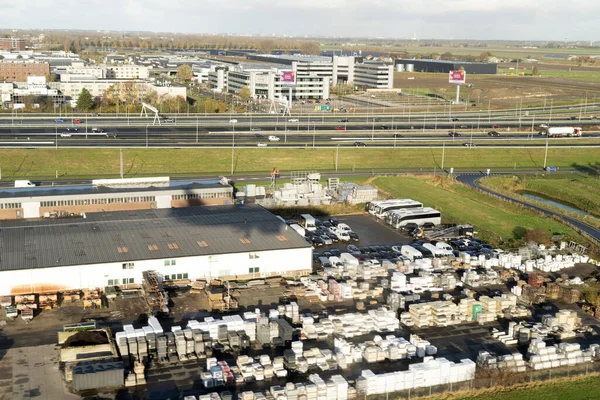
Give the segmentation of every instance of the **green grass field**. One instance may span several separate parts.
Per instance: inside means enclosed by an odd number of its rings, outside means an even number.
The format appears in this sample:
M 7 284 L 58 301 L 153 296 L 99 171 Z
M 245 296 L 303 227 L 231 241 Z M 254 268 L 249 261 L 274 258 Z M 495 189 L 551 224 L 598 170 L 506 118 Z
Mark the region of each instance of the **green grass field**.
M 425 206 L 431 206 L 441 211 L 446 222 L 456 222 L 472 224 L 489 240 L 495 240 L 496 244 L 500 242 L 510 242 L 521 237 L 515 234 L 515 228 L 520 227 L 529 230 L 536 228 L 550 229 L 554 232 L 562 232 L 573 238 L 578 236 L 574 231 L 555 220 L 543 217 L 536 213 L 473 190 L 468 187 L 446 178 L 427 176 L 429 177 L 384 177 L 375 179 L 374 184 L 380 189 L 397 198 L 410 198 L 423 202 Z
M 481 180 L 482 185 L 522 201 L 537 205 L 569 216 L 587 223 L 592 226 L 600 228 L 600 219 L 586 216 L 522 196 L 523 192 L 559 202 L 585 211 L 596 216 L 600 216 L 600 181 L 599 177 L 580 174 L 575 175 L 518 176 L 496 176 Z
M 468 396 L 455 396 L 447 395 L 442 398 L 446 400 L 594 400 L 600 398 L 600 394 L 597 389 L 600 387 L 600 377 L 588 377 L 590 378 L 579 379 L 571 381 L 562 381 L 543 383 L 535 387 L 528 387 L 516 388 L 504 391 L 498 390 L 494 392 L 486 392 L 478 395 Z
M 35 150 L 19 149 L 3 149 L 0 164 L 2 179 L 41 178 L 54 178 L 56 173 L 62 179 L 81 177 L 119 176 L 119 149 L 82 149 L 39 149 Z M 156 175 L 211 175 L 222 174 L 231 175 L 231 149 L 123 149 L 124 175 L 130 177 Z M 336 149 L 318 149 L 236 148 L 234 162 L 235 174 L 253 172 L 266 174 L 274 167 L 284 170 L 335 170 Z M 427 172 L 441 169 L 442 148 L 420 149 L 377 149 L 368 148 L 339 148 L 338 171 L 359 170 L 381 172 L 394 169 L 414 168 Z M 545 149 L 503 149 L 465 148 L 453 149 L 445 148 L 444 168 L 509 169 L 517 168 L 542 169 Z M 575 165 L 594 164 L 598 160 L 596 152 L 582 148 L 566 149 L 549 149 L 548 164 L 567 169 Z

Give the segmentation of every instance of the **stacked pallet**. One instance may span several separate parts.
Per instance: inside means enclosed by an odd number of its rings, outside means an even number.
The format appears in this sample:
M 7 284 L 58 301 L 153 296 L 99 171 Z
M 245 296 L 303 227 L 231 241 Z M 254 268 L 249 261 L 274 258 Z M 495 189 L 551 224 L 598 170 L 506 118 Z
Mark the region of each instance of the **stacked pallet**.
M 491 369 L 492 368 L 514 372 L 526 372 L 527 366 L 522 354 L 518 352 L 506 355 L 496 356 L 486 351 L 480 351 L 476 362 L 478 367 Z
M 84 289 L 82 298 L 83 304 L 83 309 L 94 308 L 102 308 L 102 303 L 101 290 L 97 289 L 88 290 L 90 289 Z
M 570 366 L 592 361 L 596 351 L 593 347 L 582 352 L 580 344 L 576 343 L 561 343 L 557 346 L 547 346 L 545 342 L 539 339 L 531 340 L 528 350 L 529 358 L 529 366 L 536 370 L 541 369 L 554 368 L 564 366 Z

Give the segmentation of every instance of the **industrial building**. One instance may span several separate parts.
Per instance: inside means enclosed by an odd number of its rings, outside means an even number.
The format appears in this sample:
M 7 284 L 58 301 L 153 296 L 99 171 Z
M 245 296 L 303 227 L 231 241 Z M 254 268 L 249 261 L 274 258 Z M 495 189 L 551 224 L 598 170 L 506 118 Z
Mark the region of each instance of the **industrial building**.
M 267 210 L 257 205 L 231 205 L 216 207 L 197 207 L 92 213 L 85 218 L 17 221 L 3 223 L 0 233 L 0 295 L 8 295 L 98 288 L 142 283 L 144 271 L 152 270 L 163 276 L 178 279 L 245 279 L 274 276 L 296 276 L 310 274 L 312 266 L 312 249 L 305 239 Z
M 48 218 L 82 214 L 94 212 L 132 210 L 144 210 L 207 205 L 216 205 L 233 204 L 233 189 L 232 185 L 216 183 L 194 183 L 173 187 L 123 188 L 94 187 L 73 189 L 55 188 L 42 190 L 21 188 L 7 191 L 0 191 L 0 220 L 9 220 L 27 218 Z
M 497 74 L 497 64 L 493 63 L 472 62 L 456 61 L 421 59 L 395 59 L 395 67 L 397 72 L 410 72 L 415 71 L 419 72 L 442 73 L 448 73 L 452 70 L 458 70 L 463 68 L 467 74 Z

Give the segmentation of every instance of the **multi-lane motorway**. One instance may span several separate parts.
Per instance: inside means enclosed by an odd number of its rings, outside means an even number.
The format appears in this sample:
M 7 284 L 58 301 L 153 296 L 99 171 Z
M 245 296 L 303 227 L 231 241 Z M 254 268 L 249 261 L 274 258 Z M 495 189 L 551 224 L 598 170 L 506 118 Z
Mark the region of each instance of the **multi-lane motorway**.
M 564 107 L 551 110 L 545 109 L 523 112 L 512 110 L 444 114 L 440 113 L 367 114 L 319 114 L 286 116 L 265 114 L 191 115 L 170 116 L 171 121 L 158 123 L 153 117 L 123 116 L 89 116 L 83 115 L 61 116 L 62 122 L 57 122 L 58 116 L 24 115 L 20 114 L 0 116 L 0 147 L 231 147 L 256 147 L 258 143 L 264 143 L 271 147 L 307 147 L 354 146 L 357 141 L 371 147 L 420 147 L 463 146 L 465 142 L 477 141 L 477 147 L 533 147 L 546 146 L 543 141 L 526 141 L 530 139 L 544 139 L 538 133 L 541 124 L 556 126 L 584 126 L 584 138 L 599 138 L 596 125 L 598 121 L 588 111 L 577 116 L 570 115 L 569 109 Z M 567 141 L 551 140 L 549 145 L 561 147 L 597 146 L 589 141 L 578 143 L 575 137 Z M 110 135 L 94 132 L 92 128 L 101 128 Z M 448 137 L 449 131 L 460 133 L 460 137 Z M 498 131 L 500 136 L 488 136 L 489 131 Z M 268 141 L 271 135 L 278 136 L 278 141 Z

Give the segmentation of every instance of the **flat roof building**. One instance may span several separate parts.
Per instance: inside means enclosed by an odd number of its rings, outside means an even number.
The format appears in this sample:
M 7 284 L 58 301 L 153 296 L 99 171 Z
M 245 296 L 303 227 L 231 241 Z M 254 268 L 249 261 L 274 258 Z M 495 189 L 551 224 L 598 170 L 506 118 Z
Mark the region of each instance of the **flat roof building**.
M 497 74 L 497 64 L 493 63 L 472 62 L 439 60 L 423 59 L 395 59 L 395 66 L 401 64 L 405 66 L 404 70 L 408 70 L 405 65 L 414 65 L 414 71 L 420 72 L 441 73 L 448 73 L 452 70 L 459 70 L 462 66 L 467 74 Z
M 25 50 L 25 40 L 20 38 L 0 38 L 0 49 L 9 50 Z
M 50 74 L 50 66 L 47 62 L 29 61 L 22 61 L 12 60 L 10 61 L 6 61 L 0 62 L 0 80 L 7 82 L 25 82 L 29 76 L 46 76 Z
M 312 249 L 305 239 L 271 213 L 258 205 L 231 205 L 215 207 L 198 207 L 93 213 L 82 219 L 30 220 L 3 223 L 0 232 L 0 295 L 6 295 L 100 288 L 141 283 L 144 271 L 153 270 L 164 276 L 180 276 L 184 279 L 244 279 L 274 276 L 296 276 L 310 274 L 312 266 Z

